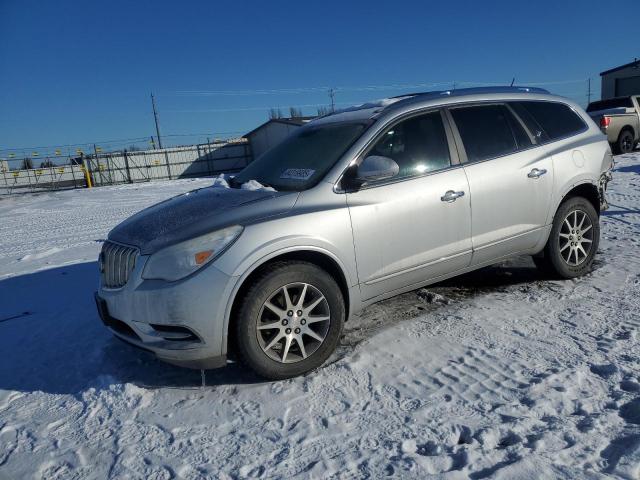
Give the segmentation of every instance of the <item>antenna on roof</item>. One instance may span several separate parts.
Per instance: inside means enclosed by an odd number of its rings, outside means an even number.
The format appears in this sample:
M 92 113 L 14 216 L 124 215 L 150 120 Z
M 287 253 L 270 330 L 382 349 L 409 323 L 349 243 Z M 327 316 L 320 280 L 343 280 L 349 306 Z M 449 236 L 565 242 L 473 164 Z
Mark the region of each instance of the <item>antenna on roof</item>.
M 510 85 L 511 87 L 513 86 L 515 81 L 515 77 L 513 77 Z

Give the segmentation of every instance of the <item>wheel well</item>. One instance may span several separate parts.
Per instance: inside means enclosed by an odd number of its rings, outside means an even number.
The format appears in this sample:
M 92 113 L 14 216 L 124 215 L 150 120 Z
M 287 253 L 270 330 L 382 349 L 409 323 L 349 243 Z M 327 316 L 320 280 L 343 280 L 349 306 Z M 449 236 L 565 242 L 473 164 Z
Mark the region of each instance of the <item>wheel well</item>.
M 242 301 L 254 279 L 258 276 L 271 264 L 275 262 L 290 261 L 302 261 L 314 264 L 321 268 L 330 274 L 338 284 L 344 299 L 345 307 L 345 319 L 349 319 L 349 287 L 345 276 L 342 270 L 336 261 L 329 256 L 320 252 L 309 250 L 302 250 L 285 253 L 270 259 L 259 266 L 252 271 L 249 276 L 245 279 L 235 295 L 230 313 L 227 333 L 228 337 L 227 353 L 233 358 L 236 346 L 235 332 L 232 325 L 236 317 Z
M 635 138 L 635 132 L 632 126 L 628 125 L 625 125 L 621 130 L 618 138 L 620 138 L 620 136 L 623 132 L 628 131 L 631 133 L 634 138 Z
M 585 183 L 576 186 L 567 193 L 564 198 L 563 201 L 573 197 L 581 197 L 585 198 L 592 204 L 599 216 L 600 214 L 600 198 L 599 194 L 598 189 L 595 185 L 589 183 Z

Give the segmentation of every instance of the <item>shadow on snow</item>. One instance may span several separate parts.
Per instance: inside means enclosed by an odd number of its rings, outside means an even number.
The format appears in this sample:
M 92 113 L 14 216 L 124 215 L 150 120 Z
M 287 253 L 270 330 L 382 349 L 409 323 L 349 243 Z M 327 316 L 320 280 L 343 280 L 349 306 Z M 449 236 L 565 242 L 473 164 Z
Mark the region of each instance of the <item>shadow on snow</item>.
M 71 265 L 0 280 L 0 290 L 4 299 L 0 303 L 0 349 L 3 353 L 3 359 L 0 363 L 0 389 L 30 392 L 39 391 L 62 394 L 77 394 L 91 387 L 106 388 L 110 385 L 128 382 L 147 388 L 199 388 L 201 384 L 200 371 L 175 367 L 158 360 L 151 354 L 132 347 L 114 337 L 100 322 L 93 300 L 93 293 L 96 288 L 98 268 L 96 262 Z M 445 281 L 428 288 L 453 298 L 461 299 L 544 279 L 527 256 Z M 208 371 L 206 375 L 206 386 L 260 383 L 264 382 L 247 369 L 237 364 L 230 364 L 225 368 Z M 377 305 L 391 313 L 406 307 L 406 299 L 389 299 Z M 434 304 L 430 311 L 442 307 Z M 366 335 L 373 335 L 377 329 L 373 329 Z M 398 322 L 389 321 L 387 327 Z
M 114 337 L 101 323 L 92 297 L 97 285 L 97 262 L 92 262 L 55 268 L 34 273 L 0 280 L 0 350 L 3 356 L 0 366 L 0 389 L 29 392 L 40 391 L 50 393 L 75 394 L 91 387 L 104 388 L 112 384 L 128 382 L 149 388 L 163 387 L 188 388 L 201 386 L 201 372 L 172 366 L 159 361 L 151 354 L 132 347 Z M 206 385 L 255 383 L 261 381 L 245 369 L 232 365 L 227 368 L 206 372 Z

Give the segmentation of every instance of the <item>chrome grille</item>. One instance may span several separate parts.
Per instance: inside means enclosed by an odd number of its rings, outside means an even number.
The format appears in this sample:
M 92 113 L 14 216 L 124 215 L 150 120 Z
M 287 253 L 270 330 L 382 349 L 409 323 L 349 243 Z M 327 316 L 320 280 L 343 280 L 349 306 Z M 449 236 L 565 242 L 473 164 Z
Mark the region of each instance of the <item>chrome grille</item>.
M 121 288 L 126 284 L 133 269 L 134 269 L 136 260 L 138 256 L 138 249 L 136 248 L 116 243 L 109 241 L 105 241 L 102 248 L 99 259 L 103 286 L 107 288 Z

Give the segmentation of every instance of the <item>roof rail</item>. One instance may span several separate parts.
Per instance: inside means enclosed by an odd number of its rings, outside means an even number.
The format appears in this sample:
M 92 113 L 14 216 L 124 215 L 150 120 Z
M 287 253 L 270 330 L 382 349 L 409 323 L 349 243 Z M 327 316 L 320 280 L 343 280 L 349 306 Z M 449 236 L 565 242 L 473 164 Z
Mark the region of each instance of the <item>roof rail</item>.
M 551 94 L 548 90 L 538 87 L 516 86 L 491 86 L 489 87 L 476 87 L 435 91 L 407 93 L 373 102 L 369 102 L 345 108 L 329 113 L 318 118 L 330 117 L 337 114 L 361 110 L 376 109 L 372 116 L 381 114 L 384 111 L 388 111 L 417 102 L 430 99 L 456 97 L 481 94 L 502 93 L 520 93 Z
M 545 89 L 536 87 L 518 86 L 492 86 L 488 87 L 476 87 L 436 91 L 409 93 L 390 98 L 397 100 L 384 107 L 384 111 L 393 109 L 422 100 L 441 98 L 459 97 L 471 95 L 498 93 L 526 93 L 549 94 L 550 92 Z
M 437 91 L 419 92 L 404 94 L 390 98 L 415 97 L 422 97 L 426 96 L 430 97 L 447 96 L 460 96 L 487 93 L 532 93 L 549 94 L 550 92 L 545 89 L 537 87 L 517 86 L 491 86 L 489 87 L 475 87 Z

